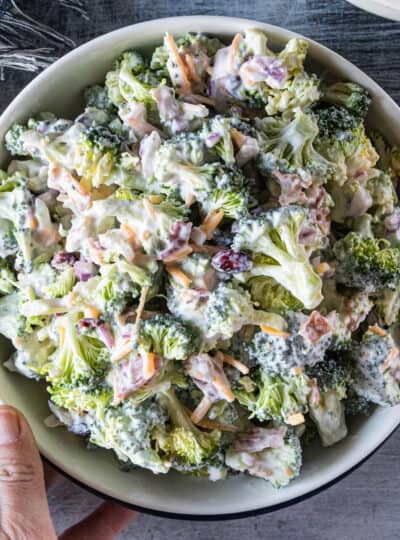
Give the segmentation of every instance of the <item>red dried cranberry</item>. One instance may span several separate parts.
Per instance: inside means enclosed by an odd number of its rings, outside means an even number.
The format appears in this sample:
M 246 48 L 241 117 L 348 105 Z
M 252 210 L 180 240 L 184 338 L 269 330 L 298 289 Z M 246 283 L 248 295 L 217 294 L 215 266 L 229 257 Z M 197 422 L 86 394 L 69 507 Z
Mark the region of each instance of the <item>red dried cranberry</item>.
M 91 318 L 82 318 L 78 323 L 77 325 L 78 333 L 84 333 L 88 331 L 97 328 L 100 324 L 101 326 L 101 322 L 99 319 Z
M 236 252 L 232 250 L 222 250 L 215 255 L 212 260 L 212 265 L 216 270 L 230 274 L 234 273 L 238 273 L 247 271 L 251 268 L 253 263 L 251 258 L 248 254 L 241 252 Z
M 73 252 L 59 252 L 54 255 L 51 265 L 57 269 L 62 266 L 66 264 L 70 266 L 72 266 L 78 261 L 80 257 L 79 253 Z

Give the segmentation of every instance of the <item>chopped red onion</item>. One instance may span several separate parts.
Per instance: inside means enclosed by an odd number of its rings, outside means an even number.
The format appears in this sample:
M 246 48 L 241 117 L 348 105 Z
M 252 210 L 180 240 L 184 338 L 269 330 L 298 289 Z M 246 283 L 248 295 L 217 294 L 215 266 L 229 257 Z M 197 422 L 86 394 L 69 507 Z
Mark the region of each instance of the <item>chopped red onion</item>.
M 78 280 L 85 282 L 89 280 L 92 277 L 97 274 L 97 267 L 91 262 L 84 259 L 80 259 L 73 265 L 74 271 L 76 276 Z
M 240 435 L 237 440 L 233 443 L 232 447 L 235 451 L 252 453 L 259 452 L 267 448 L 282 448 L 284 445 L 284 439 L 287 429 L 284 425 L 280 427 L 272 428 L 267 428 L 255 427 Z
M 115 343 L 115 341 L 113 335 L 112 335 L 108 325 L 104 323 L 98 326 L 97 330 L 102 340 L 109 349 L 113 348 Z

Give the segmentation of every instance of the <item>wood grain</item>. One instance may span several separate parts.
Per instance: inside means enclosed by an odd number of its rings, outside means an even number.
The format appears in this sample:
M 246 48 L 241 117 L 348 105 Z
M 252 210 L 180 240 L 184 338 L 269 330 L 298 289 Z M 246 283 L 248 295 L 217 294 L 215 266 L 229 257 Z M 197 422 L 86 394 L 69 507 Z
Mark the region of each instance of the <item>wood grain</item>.
M 53 25 L 80 43 L 106 32 L 125 25 L 160 17 L 195 14 L 226 15 L 251 18 L 286 27 L 319 41 L 346 57 L 380 83 L 396 101 L 400 104 L 400 24 L 365 13 L 342 0 L 204 0 L 185 0 L 178 2 L 171 0 L 92 0 L 88 1 L 91 19 L 89 23 L 67 12 L 58 10 L 55 2 L 40 0 L 25 0 L 26 9 L 41 20 Z M 300 504 L 271 514 L 249 519 L 222 523 L 198 523 L 167 520 L 143 515 L 120 537 L 124 539 L 157 540 L 239 540 L 245 539 L 292 540 L 393 540 L 400 537 L 400 521 L 398 515 L 398 502 L 400 494 L 400 430 L 365 464 L 350 476 L 332 488 Z M 51 510 L 58 532 L 72 524 L 94 508 L 99 502 L 96 498 L 64 480 L 49 494 Z M 30 75 L 10 72 L 5 83 L 0 83 L 0 112 L 10 101 L 31 79 Z

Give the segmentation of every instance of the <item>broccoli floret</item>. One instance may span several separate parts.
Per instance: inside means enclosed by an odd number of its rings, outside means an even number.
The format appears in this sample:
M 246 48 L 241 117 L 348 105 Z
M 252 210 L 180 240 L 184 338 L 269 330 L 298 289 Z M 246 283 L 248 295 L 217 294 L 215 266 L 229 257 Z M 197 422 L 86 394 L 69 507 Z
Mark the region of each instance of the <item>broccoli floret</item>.
M 60 274 L 54 282 L 47 289 L 47 295 L 51 298 L 61 298 L 68 294 L 72 289 L 75 283 L 76 279 L 74 269 L 70 267 Z
M 299 311 L 303 309 L 303 304 L 286 289 L 272 278 L 265 276 L 257 276 L 247 280 L 246 285 L 250 292 L 253 301 L 263 309 L 283 315 L 290 311 Z
M 334 165 L 313 147 L 319 131 L 317 120 L 313 114 L 297 111 L 294 117 L 285 115 L 280 118 L 270 118 L 256 119 L 256 126 L 259 131 L 258 138 L 261 151 L 259 158 L 259 167 L 262 172 L 269 176 L 276 169 L 287 172 L 295 172 L 299 169 L 305 170 L 313 176 L 314 180 L 320 183 L 326 182 L 332 174 Z
M 315 148 L 333 165 L 334 169 L 333 180 L 342 185 L 348 178 L 353 179 L 359 176 L 375 165 L 379 157 L 366 134 L 362 120 L 343 107 L 330 106 L 316 111 L 319 131 L 319 135 L 315 140 Z
M 126 51 L 116 62 L 114 71 L 109 72 L 106 77 L 106 86 L 108 93 L 108 97 L 111 103 L 117 106 L 134 101 L 141 102 L 148 105 L 152 105 L 154 101 L 150 91 L 153 87 L 157 87 L 163 82 L 157 76 L 155 72 L 151 72 L 148 66 L 141 55 L 136 51 Z
M 14 124 L 10 130 L 6 133 L 5 138 L 5 145 L 8 151 L 14 156 L 28 156 L 30 155 L 26 148 L 22 138 L 22 136 L 28 129 L 27 127 L 19 124 Z
M 232 247 L 237 251 L 246 250 L 254 253 L 253 268 L 243 276 L 245 281 L 255 276 L 268 276 L 284 287 L 308 309 L 316 307 L 322 300 L 321 290 L 322 286 L 321 279 L 311 266 L 309 259 L 313 249 L 300 243 L 299 239 L 302 228 L 309 224 L 309 214 L 303 207 L 291 206 L 268 211 L 256 217 L 242 219 L 237 225 Z
M 284 324 L 282 318 L 278 315 L 255 309 L 251 301 L 250 294 L 239 286 L 232 283 L 221 282 L 210 295 L 205 308 L 205 319 L 207 322 L 207 338 L 217 337 L 220 339 L 229 339 L 232 335 L 240 330 L 245 324 L 262 324 L 281 327 Z
M 352 396 L 344 400 L 345 414 L 347 416 L 361 416 L 359 415 L 369 416 L 371 412 L 371 405 L 368 400 L 363 397 L 359 396 Z
M 291 314 L 288 318 L 288 331 L 284 332 L 262 331 L 256 332 L 253 337 L 248 346 L 248 354 L 250 359 L 257 363 L 266 374 L 271 375 L 277 375 L 287 372 L 293 368 L 302 368 L 307 365 L 311 366 L 322 360 L 327 349 L 331 342 L 331 331 L 327 331 L 317 342 L 312 342 L 307 339 L 305 334 L 299 332 L 302 326 L 306 325 L 309 319 L 303 314 L 295 315 Z
M 359 117 L 364 118 L 367 116 L 368 110 L 371 102 L 371 98 L 367 90 L 359 84 L 352 82 L 337 82 L 323 89 L 322 100 L 328 103 L 339 106 L 344 106 Z
M 16 277 L 11 269 L 5 260 L 0 260 L 0 295 L 6 295 L 12 293 L 15 289 L 17 285 L 16 281 Z
M 107 89 L 103 86 L 98 85 L 94 85 L 89 87 L 85 89 L 84 96 L 87 107 L 91 107 L 106 111 L 109 111 L 112 107 L 108 94 Z
M 159 192 L 169 194 L 175 194 L 183 200 L 187 205 L 191 205 L 196 199 L 200 204 L 204 214 L 216 210 L 223 210 L 226 217 L 237 218 L 247 211 L 249 195 L 243 174 L 239 169 L 226 167 L 220 163 L 209 163 L 198 166 L 186 163 L 177 155 L 177 148 L 168 141 L 160 147 L 156 154 L 155 175 L 158 185 L 153 184 L 152 188 Z
M 58 318 L 56 327 L 58 334 L 58 348 L 53 355 L 49 358 L 49 362 L 43 367 L 43 374 L 45 374 L 48 381 L 53 384 L 70 384 L 72 385 L 81 383 L 91 385 L 104 376 L 109 368 L 109 353 L 103 342 L 96 338 L 89 335 L 83 334 L 78 332 L 77 325 L 79 321 L 79 315 L 74 312 L 70 313 Z
M 250 388 L 245 388 L 243 383 L 233 390 L 238 402 L 251 413 L 250 418 L 256 418 L 262 422 L 269 420 L 273 420 L 293 425 L 304 423 L 304 418 L 303 413 L 307 412 L 308 408 L 308 398 L 311 388 L 310 381 L 306 374 L 294 370 L 278 375 L 270 376 L 266 374 L 261 370 L 251 382 Z
M 400 365 L 399 358 L 399 350 L 395 347 L 392 336 L 378 327 L 370 327 L 368 331 L 364 334 L 360 343 L 353 345 L 352 356 L 354 364 L 352 386 L 356 394 L 374 403 L 384 406 L 391 406 L 400 403 L 400 391 L 398 374 Z
M 386 240 L 380 239 L 366 238 L 355 232 L 351 232 L 342 239 L 336 242 L 333 249 L 336 262 L 336 267 L 335 278 L 338 283 L 351 287 L 362 289 L 375 290 L 387 287 L 395 287 L 400 277 L 400 250 L 390 247 L 390 243 Z
M 375 306 L 379 321 L 382 326 L 389 327 L 398 322 L 400 322 L 400 291 L 398 286 L 394 289 L 386 288 L 380 291 L 379 294 L 374 296 Z
M 266 107 L 266 111 L 268 115 L 275 115 L 280 113 L 284 113 L 289 110 L 296 111 L 299 109 L 305 110 L 320 99 L 320 90 L 319 88 L 320 82 L 317 76 L 313 74 L 309 74 L 303 71 L 301 71 L 292 79 L 286 83 L 282 89 L 271 89 L 268 93 L 268 99 Z
M 274 444 L 261 450 L 251 450 L 250 448 L 245 450 L 236 449 L 235 442 L 226 452 L 226 464 L 232 469 L 238 471 L 247 471 L 250 475 L 262 478 L 269 481 L 274 488 L 280 488 L 285 486 L 296 477 L 299 475 L 302 462 L 302 453 L 300 441 L 293 429 L 287 432 L 287 433 L 282 443 L 277 446 Z M 247 444 L 251 443 L 250 435 L 245 434 Z
M 10 369 L 16 370 L 26 377 L 38 380 L 43 378 L 43 369 L 50 357 L 54 352 L 56 348 L 56 344 L 48 337 L 47 332 L 40 329 L 26 333 L 22 333 L 13 342 L 17 349 L 10 358 L 9 363 Z
M 16 265 L 27 270 L 31 270 L 32 258 L 32 251 L 31 232 L 29 220 L 33 214 L 32 205 L 32 196 L 26 186 L 26 181 L 18 175 L 4 178 L 0 185 L 0 207 L 1 219 L 7 221 L 12 224 L 12 235 L 15 239 L 18 245 L 17 261 Z M 9 228 L 7 235 L 11 233 Z
M 91 421 L 90 430 L 90 442 L 101 447 L 113 450 L 121 462 L 149 469 L 156 474 L 169 472 L 169 465 L 167 460 L 161 458 L 153 447 L 152 434 L 157 427 L 165 423 L 166 417 L 162 408 L 156 403 L 150 401 L 139 405 L 133 404 L 130 400 L 126 400 L 117 407 L 101 408 Z
M 366 187 L 367 190 L 370 195 L 372 201 L 372 205 L 368 212 L 374 215 L 374 221 L 380 221 L 382 217 L 393 213 L 395 206 L 398 201 L 395 189 L 391 178 L 388 174 L 382 173 L 368 180 Z
M 231 119 L 229 118 L 218 115 L 211 119 L 203 126 L 202 135 L 205 141 L 206 146 L 220 158 L 224 161 L 226 165 L 231 166 L 235 164 L 235 156 L 231 133 Z M 213 143 L 215 139 L 217 142 Z
M 220 432 L 215 430 L 211 432 L 205 432 L 200 429 L 192 422 L 183 406 L 176 396 L 174 391 L 172 389 L 161 394 L 159 400 L 168 413 L 170 418 L 170 428 L 166 428 L 161 427 L 153 433 L 157 445 L 166 455 L 172 462 L 174 467 L 178 467 L 181 471 L 183 466 L 203 466 L 211 461 L 216 455 L 219 450 Z
M 155 352 L 167 360 L 184 360 L 194 352 L 196 344 L 196 337 L 192 329 L 178 318 L 167 314 L 163 315 L 157 315 L 150 319 L 143 321 L 140 328 L 140 345 L 147 351 Z
M 331 358 L 327 358 L 311 368 L 307 369 L 308 376 L 316 380 L 319 391 L 315 397 L 311 397 L 309 401 L 310 415 L 317 427 L 323 446 L 330 446 L 338 442 L 347 436 L 347 429 L 345 421 L 345 406 L 343 401 L 347 394 L 347 387 L 350 382 L 351 378 L 349 369 L 348 369 Z

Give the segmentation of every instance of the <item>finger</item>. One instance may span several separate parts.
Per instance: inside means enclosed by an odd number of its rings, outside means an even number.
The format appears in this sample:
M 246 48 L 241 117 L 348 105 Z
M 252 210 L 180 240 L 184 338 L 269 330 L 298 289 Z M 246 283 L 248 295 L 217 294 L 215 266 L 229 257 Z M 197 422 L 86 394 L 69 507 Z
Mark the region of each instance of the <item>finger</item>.
M 56 538 L 51 521 L 47 502 L 42 465 L 38 450 L 32 433 L 22 414 L 12 407 L 0 405 L 0 538 L 28 538 L 34 540 L 41 540 L 45 538 L 51 540 Z
M 93 513 L 88 516 L 81 522 L 75 525 L 66 531 L 61 535 L 60 540 L 114 540 L 118 534 L 126 528 L 132 520 L 138 516 L 137 512 L 132 511 L 115 504 L 109 503 L 102 503 Z
M 44 474 L 45 486 L 47 491 L 53 487 L 58 481 L 60 479 L 60 475 L 57 472 L 52 466 L 45 462 L 43 464 Z

